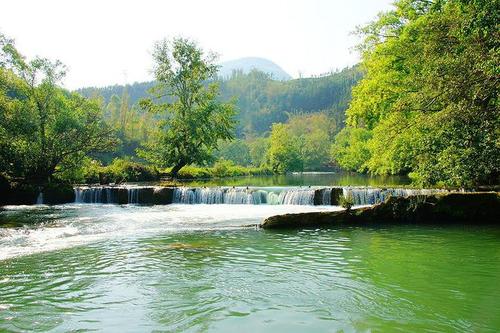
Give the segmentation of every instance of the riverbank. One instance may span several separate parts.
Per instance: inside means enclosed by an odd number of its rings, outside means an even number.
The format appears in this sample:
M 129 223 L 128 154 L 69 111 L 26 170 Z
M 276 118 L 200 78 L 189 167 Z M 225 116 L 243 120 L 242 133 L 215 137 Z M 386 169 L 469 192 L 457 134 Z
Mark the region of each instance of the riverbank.
M 425 224 L 433 223 L 442 224 L 464 223 L 481 224 L 499 224 L 500 196 L 498 192 L 472 192 L 470 193 L 458 193 L 438 194 L 403 197 L 391 197 L 386 201 L 370 207 L 331 212 L 320 212 L 279 215 L 267 218 L 260 224 L 260 228 L 267 229 L 333 227 L 347 225 L 351 226 L 381 224 L 402 224 L 406 223 Z

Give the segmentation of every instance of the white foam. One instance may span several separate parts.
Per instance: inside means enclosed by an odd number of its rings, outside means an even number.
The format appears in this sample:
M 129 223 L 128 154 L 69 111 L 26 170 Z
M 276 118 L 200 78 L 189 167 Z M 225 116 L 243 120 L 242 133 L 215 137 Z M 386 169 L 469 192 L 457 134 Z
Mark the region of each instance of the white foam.
M 26 226 L 22 228 L 8 228 L 0 229 L 0 260 L 41 252 L 57 250 L 104 240 L 135 237 L 142 237 L 157 234 L 187 230 L 202 230 L 236 228 L 252 224 L 258 224 L 265 218 L 276 214 L 337 210 L 341 208 L 333 206 L 264 205 L 231 205 L 227 204 L 217 205 L 186 205 L 178 204 L 152 207 L 129 205 L 124 206 L 91 204 L 73 204 L 45 208 L 38 213 L 48 217 L 56 212 L 63 216 L 37 226 Z M 35 206 L 15 207 L 6 207 L 2 214 L 8 213 L 10 209 L 17 214 L 24 209 L 28 212 L 39 208 Z

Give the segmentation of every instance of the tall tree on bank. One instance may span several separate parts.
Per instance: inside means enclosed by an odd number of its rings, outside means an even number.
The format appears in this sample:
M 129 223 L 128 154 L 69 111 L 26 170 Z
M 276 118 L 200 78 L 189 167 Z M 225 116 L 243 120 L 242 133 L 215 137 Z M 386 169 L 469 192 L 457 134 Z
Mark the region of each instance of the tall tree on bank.
M 0 34 L 0 172 L 16 181 L 43 185 L 50 181 L 54 174 L 76 167 L 86 154 L 109 149 L 113 144 L 113 132 L 102 120 L 102 111 L 97 103 L 86 99 L 80 95 L 67 92 L 57 85 L 65 73 L 65 68 L 59 61 L 54 62 L 41 58 L 28 61 L 16 50 L 12 41 Z
M 215 63 L 216 57 L 212 54 L 205 54 L 201 48 L 193 41 L 182 38 L 176 38 L 171 41 L 164 40 L 155 44 L 153 55 L 154 61 L 154 74 L 158 84 L 151 90 L 152 98 L 142 100 L 141 105 L 144 109 L 158 114 L 161 119 L 159 128 L 154 139 L 140 152 L 143 157 L 162 167 L 172 167 L 171 173 L 172 177 L 176 177 L 180 169 L 187 165 L 195 163 L 202 164 L 209 161 L 212 157 L 213 151 L 217 149 L 219 140 L 233 140 L 235 107 L 232 103 L 222 103 L 217 100 L 219 89 L 217 84 L 213 82 L 217 74 L 218 67 Z
M 418 185 L 441 185 L 457 187 L 472 187 L 482 184 L 498 183 L 500 174 L 500 106 L 498 98 L 500 87 L 499 65 L 500 61 L 500 8 L 498 0 L 400 0 L 395 2 L 395 9 L 380 15 L 376 21 L 361 29 L 364 40 L 360 48 L 363 57 L 362 66 L 366 74 L 353 91 L 353 99 L 347 112 L 347 127 L 337 138 L 337 143 L 332 150 L 335 159 L 341 166 L 379 174 L 409 174 Z

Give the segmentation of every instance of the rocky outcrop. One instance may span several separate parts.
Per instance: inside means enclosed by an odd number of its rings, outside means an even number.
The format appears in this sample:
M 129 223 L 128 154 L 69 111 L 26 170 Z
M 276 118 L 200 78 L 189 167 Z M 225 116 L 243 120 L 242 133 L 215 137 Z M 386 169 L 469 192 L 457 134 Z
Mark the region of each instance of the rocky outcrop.
M 340 199 L 343 195 L 343 188 L 336 187 L 331 189 L 331 205 L 340 205 Z
M 155 188 L 153 194 L 153 203 L 157 205 L 164 205 L 173 203 L 174 192 L 174 188 L 170 187 L 164 187 L 160 188 Z
M 153 197 L 154 189 L 152 188 L 142 188 L 137 191 L 139 191 L 138 198 L 139 199 L 138 203 L 141 204 L 148 205 L 152 205 L 153 203 Z
M 67 184 L 58 184 L 58 185 L 46 187 L 43 191 L 43 203 L 51 205 L 60 204 L 71 203 L 75 201 L 75 196 L 74 191 L 72 186 Z
M 0 194 L 0 205 L 30 205 L 36 203 L 40 193 L 43 193 L 43 204 L 61 204 L 74 202 L 75 198 L 73 187 L 71 185 L 58 183 L 56 184 L 48 184 L 44 186 L 40 186 L 14 183 L 12 184 L 3 185 Z
M 460 223 L 483 224 L 500 224 L 500 195 L 496 192 L 475 192 L 473 193 L 457 193 L 402 197 L 390 197 L 387 201 L 373 206 L 349 211 L 319 212 L 278 215 L 266 219 L 260 226 L 265 229 L 292 228 L 325 227 L 332 227 L 346 225 L 387 224 L 416 223 L 423 224 L 427 223 L 446 224 Z
M 4 188 L 0 194 L 0 205 L 28 205 L 36 203 L 39 192 L 37 187 L 21 184 L 10 184 L 9 186 Z
M 340 198 L 343 194 L 343 189 L 340 187 L 334 187 L 332 188 L 327 188 L 315 190 L 314 195 L 314 205 L 339 205 L 339 202 Z M 324 195 L 327 194 L 327 196 Z

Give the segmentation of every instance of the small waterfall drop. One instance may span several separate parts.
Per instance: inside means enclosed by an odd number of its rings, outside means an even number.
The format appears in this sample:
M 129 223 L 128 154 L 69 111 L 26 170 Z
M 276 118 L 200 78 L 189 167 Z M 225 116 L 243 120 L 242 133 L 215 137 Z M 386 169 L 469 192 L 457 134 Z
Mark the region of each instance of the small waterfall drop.
M 36 204 L 38 205 L 43 204 L 43 194 L 44 193 L 40 192 L 37 197 Z
M 382 202 L 388 199 L 390 196 L 401 197 L 420 195 L 428 195 L 443 192 L 443 190 L 435 189 L 417 189 L 389 188 L 385 189 L 371 188 L 359 188 L 343 187 L 343 196 L 352 196 L 354 205 L 371 205 Z
M 118 186 L 84 186 L 74 188 L 75 203 L 114 204 L 159 204 L 158 193 L 165 190 L 170 191 L 170 199 L 164 199 L 161 204 L 175 203 L 180 204 L 235 204 L 258 205 L 266 204 L 271 205 L 326 205 L 337 204 L 337 197 L 342 194 L 345 196 L 350 195 L 353 199 L 354 205 L 372 205 L 384 201 L 390 196 L 406 196 L 431 194 L 443 191 L 441 190 L 412 189 L 390 188 L 384 189 L 364 187 L 332 187 L 328 188 L 310 187 L 279 187 L 275 188 L 225 187 L 179 187 L 171 188 L 129 185 L 122 185 Z

